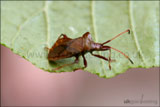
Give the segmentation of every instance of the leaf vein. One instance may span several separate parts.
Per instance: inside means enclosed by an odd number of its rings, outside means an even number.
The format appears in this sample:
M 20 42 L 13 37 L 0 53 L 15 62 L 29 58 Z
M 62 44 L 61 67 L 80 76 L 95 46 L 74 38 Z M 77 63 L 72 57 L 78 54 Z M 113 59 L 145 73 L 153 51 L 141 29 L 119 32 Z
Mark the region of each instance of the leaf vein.
M 11 45 L 13 49 L 14 43 L 16 39 L 19 35 L 20 31 L 24 28 L 25 24 L 29 23 L 30 20 L 36 17 L 37 17 L 38 14 L 42 12 L 41 8 L 40 10 L 39 10 L 31 15 L 31 16 L 27 18 L 18 26 L 18 30 L 14 36 L 13 37 L 11 41 Z
M 145 64 L 145 59 L 140 46 L 138 41 L 137 34 L 135 28 L 133 16 L 132 4 L 130 0 L 129 3 L 129 16 L 131 28 L 133 32 L 133 36 L 135 43 L 137 49 L 144 64 Z
M 46 41 L 47 47 L 49 47 L 50 33 L 49 19 L 48 10 L 48 2 L 50 1 L 45 1 L 44 10 L 45 19 L 46 23 L 46 29 L 47 33 L 46 31 L 47 35 Z
M 95 41 L 96 42 L 98 42 L 97 32 L 96 23 L 96 19 L 94 18 L 95 14 L 94 16 L 95 9 L 94 11 L 95 5 L 95 1 L 91 1 L 91 17 L 92 25 L 93 33 Z M 104 61 L 101 59 L 102 68 L 104 72 L 106 71 L 105 68 Z M 101 52 L 99 52 L 97 53 L 101 55 Z

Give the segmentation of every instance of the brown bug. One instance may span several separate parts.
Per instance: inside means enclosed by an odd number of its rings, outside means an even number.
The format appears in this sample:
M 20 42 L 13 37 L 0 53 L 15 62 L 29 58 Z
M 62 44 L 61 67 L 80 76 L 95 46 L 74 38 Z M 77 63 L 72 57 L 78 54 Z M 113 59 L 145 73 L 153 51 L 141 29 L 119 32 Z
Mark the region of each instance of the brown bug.
M 65 64 L 54 69 L 55 70 L 57 70 L 63 67 L 71 65 L 79 62 L 79 56 L 81 56 L 82 54 L 84 65 L 84 67 L 77 69 L 83 69 L 87 67 L 87 61 L 84 55 L 88 52 L 89 52 L 94 56 L 103 59 L 107 61 L 109 61 L 109 69 L 111 69 L 111 67 L 110 62 L 115 60 L 111 60 L 111 49 L 112 49 L 119 52 L 127 58 L 133 65 L 133 61 L 126 55 L 122 52 L 121 51 L 109 46 L 106 46 L 105 44 L 110 42 L 121 35 L 127 32 L 130 34 L 130 30 L 128 29 L 109 40 L 103 43 L 95 43 L 92 39 L 91 34 L 88 32 L 87 32 L 81 37 L 80 37 L 73 39 L 66 36 L 68 35 L 62 34 L 61 34 L 53 46 L 49 49 L 48 60 L 50 61 L 54 61 L 66 58 L 73 57 L 73 56 L 75 57 L 75 61 L 74 62 L 69 64 Z M 95 54 L 93 54 L 93 51 L 107 51 L 105 50 L 109 50 L 109 58 L 107 58 L 103 56 Z

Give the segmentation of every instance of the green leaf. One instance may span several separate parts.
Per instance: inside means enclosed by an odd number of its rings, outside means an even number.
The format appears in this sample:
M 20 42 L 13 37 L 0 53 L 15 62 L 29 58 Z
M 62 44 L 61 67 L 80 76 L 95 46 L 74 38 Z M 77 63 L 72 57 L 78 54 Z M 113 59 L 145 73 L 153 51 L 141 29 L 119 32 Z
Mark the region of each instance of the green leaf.
M 2 1 L 1 8 L 1 32 L 1 44 L 11 49 L 15 53 L 23 57 L 29 61 L 36 66 L 49 72 L 53 72 L 52 69 L 64 64 L 73 62 L 75 58 L 69 58 L 62 60 L 57 61 L 54 63 L 49 63 L 47 59 L 47 55 L 48 53 L 45 49 L 46 46 L 50 48 L 54 43 L 62 32 L 72 38 L 76 38 L 81 36 L 87 31 L 91 32 L 93 40 L 101 43 L 106 41 L 110 39 L 116 35 L 129 28 L 131 29 L 131 35 L 127 34 L 127 33 L 111 42 L 106 44 L 120 50 L 128 55 L 133 60 L 134 64 L 131 64 L 124 56 L 119 53 L 112 50 L 112 59 L 116 59 L 116 62 L 111 62 L 112 70 L 109 71 L 108 62 L 101 59 L 95 57 L 90 54 L 86 54 L 86 58 L 88 62 L 88 67 L 84 70 L 98 75 L 101 77 L 108 78 L 113 77 L 118 74 L 125 72 L 127 69 L 141 67 L 146 68 L 159 66 L 159 1 Z M 65 67 L 55 72 L 70 72 L 74 69 L 79 67 L 83 67 L 83 61 L 80 57 L 80 63 L 72 66 Z M 96 53 L 108 57 L 109 51 L 104 51 Z

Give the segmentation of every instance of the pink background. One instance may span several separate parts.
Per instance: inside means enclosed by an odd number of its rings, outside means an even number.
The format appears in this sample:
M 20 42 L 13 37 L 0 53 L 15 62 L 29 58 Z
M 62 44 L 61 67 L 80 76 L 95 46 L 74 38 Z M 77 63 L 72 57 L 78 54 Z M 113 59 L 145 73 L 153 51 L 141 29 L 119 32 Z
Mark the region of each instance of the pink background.
M 110 79 L 99 78 L 99 77 L 88 72 L 80 71 L 69 73 L 49 73 L 42 70 L 36 67 L 29 62 L 19 56 L 14 54 L 8 49 L 2 46 L 1 47 L 1 102 L 3 106 L 138 106 L 136 105 L 145 106 L 159 106 L 159 68 L 142 69 L 142 68 L 128 70 L 126 73 L 122 74 Z M 149 103 L 145 102 L 141 104 L 137 103 L 132 104 L 123 102 L 127 99 L 136 101 L 140 101 L 143 94 L 143 101 L 149 101 L 153 100 L 154 101 Z

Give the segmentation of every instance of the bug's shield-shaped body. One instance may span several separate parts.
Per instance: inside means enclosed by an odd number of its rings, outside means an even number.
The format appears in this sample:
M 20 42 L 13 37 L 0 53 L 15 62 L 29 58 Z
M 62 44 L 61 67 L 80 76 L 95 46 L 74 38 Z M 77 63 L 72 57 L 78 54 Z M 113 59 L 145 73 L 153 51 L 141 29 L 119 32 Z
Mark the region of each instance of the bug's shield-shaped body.
M 77 56 L 75 55 L 79 56 L 79 55 L 88 51 L 92 49 L 93 42 L 91 36 L 89 32 L 86 32 L 83 36 L 75 39 L 72 39 L 63 34 L 60 36 L 53 46 L 49 51 L 48 58 L 51 61 L 55 61 L 61 59 L 68 58 L 73 56 Z M 60 37 L 63 36 L 63 38 Z
M 128 29 L 123 32 L 117 35 L 111 39 L 110 39 L 103 43 L 96 43 L 93 41 L 89 32 L 86 32 L 83 36 L 78 38 L 72 39 L 68 37 L 64 34 L 60 35 L 60 36 L 51 49 L 49 49 L 48 60 L 50 61 L 54 61 L 62 59 L 71 57 L 75 57 L 75 58 L 74 62 L 69 64 L 65 64 L 54 69 L 52 70 L 57 70 L 66 66 L 69 66 L 79 62 L 79 56 L 82 56 L 84 65 L 84 67 L 77 69 L 83 69 L 87 67 L 87 61 L 85 57 L 85 55 L 88 51 L 89 52 L 94 56 L 102 59 L 109 62 L 109 69 L 111 69 L 111 67 L 110 63 L 114 61 L 114 60 L 111 59 L 111 49 L 117 51 L 123 55 L 133 64 L 133 62 L 129 57 L 119 50 L 109 46 L 105 45 L 105 44 L 110 42 L 121 35 L 127 32 L 129 33 L 131 31 Z M 93 51 L 106 51 L 109 50 L 109 58 L 107 58 L 103 56 L 96 54 L 93 53 Z

